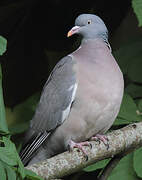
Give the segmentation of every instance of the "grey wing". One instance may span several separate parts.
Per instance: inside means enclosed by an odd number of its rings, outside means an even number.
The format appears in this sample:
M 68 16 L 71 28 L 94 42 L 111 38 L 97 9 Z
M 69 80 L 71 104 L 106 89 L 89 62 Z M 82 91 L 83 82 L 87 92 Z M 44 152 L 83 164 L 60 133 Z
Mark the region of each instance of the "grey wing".
M 42 132 L 46 131 L 49 132 L 57 127 L 61 124 L 62 124 L 69 114 L 72 102 L 74 101 L 76 91 L 77 87 L 76 73 L 74 68 L 76 64 L 72 57 L 71 56 L 67 56 L 57 63 L 57 64 L 51 73 L 43 89 L 43 91 L 41 95 L 40 101 L 38 105 L 34 116 L 32 120 L 31 121 L 31 128 L 32 128 L 37 132 Z
M 51 130 L 53 130 L 61 124 L 62 124 L 69 114 L 72 102 L 74 101 L 77 87 L 77 83 L 75 70 L 75 61 L 69 56 L 67 56 L 61 60 L 55 67 L 51 73 L 43 89 L 43 91 L 41 95 L 40 101 L 38 105 L 34 116 L 31 122 L 29 130 L 25 134 L 23 146 L 20 153 L 21 160 L 23 161 L 24 165 L 26 165 L 35 154 L 37 150 L 42 144 L 49 135 Z

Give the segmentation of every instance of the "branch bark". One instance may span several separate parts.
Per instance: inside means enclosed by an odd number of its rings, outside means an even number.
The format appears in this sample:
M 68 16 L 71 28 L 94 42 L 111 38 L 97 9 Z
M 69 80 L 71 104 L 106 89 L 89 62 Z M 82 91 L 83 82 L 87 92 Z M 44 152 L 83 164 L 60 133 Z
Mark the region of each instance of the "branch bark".
M 25 167 L 33 171 L 42 177 L 47 180 L 47 179 L 60 178 L 66 175 L 68 175 L 74 172 L 76 172 L 83 168 L 96 162 L 107 158 L 113 157 L 116 155 L 127 154 L 142 146 L 142 122 L 138 123 L 132 124 L 118 130 L 116 130 L 108 134 L 107 136 L 109 140 L 109 147 L 108 151 L 103 143 L 98 144 L 100 143 L 92 141 L 91 140 L 92 148 L 92 149 L 88 147 L 84 147 L 88 154 L 88 161 L 86 161 L 82 153 L 83 152 L 78 152 L 77 149 L 74 149 L 73 152 L 65 152 L 39 163 L 29 166 Z

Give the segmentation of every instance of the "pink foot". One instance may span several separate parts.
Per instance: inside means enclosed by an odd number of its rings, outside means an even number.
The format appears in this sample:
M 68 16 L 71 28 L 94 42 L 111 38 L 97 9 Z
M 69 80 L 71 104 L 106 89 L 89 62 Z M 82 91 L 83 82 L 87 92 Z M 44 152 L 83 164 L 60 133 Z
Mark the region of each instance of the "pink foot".
M 109 148 L 109 143 L 108 145 L 109 138 L 108 140 L 107 136 L 98 134 L 96 135 L 92 137 L 91 136 L 91 140 L 100 141 L 98 142 L 102 141 L 107 148 L 108 150 Z
M 92 147 L 91 143 L 87 141 L 78 143 L 73 142 L 75 141 L 70 140 L 68 147 L 69 145 L 69 151 L 72 151 L 74 149 L 72 148 L 77 148 L 82 151 L 86 159 L 86 162 L 88 160 L 88 156 L 86 150 L 82 147 L 85 146 L 90 146 L 92 149 Z

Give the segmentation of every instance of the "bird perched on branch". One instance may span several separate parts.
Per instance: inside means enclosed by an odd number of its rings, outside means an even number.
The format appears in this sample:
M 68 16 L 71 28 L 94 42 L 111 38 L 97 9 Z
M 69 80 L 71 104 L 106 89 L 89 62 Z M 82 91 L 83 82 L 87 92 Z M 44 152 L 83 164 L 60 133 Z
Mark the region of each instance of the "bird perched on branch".
M 87 141 L 91 138 L 94 139 L 99 139 L 107 145 L 107 139 L 104 134 L 112 125 L 119 111 L 123 94 L 123 75 L 111 52 L 111 49 L 108 40 L 108 31 L 103 21 L 98 16 L 91 14 L 82 14 L 76 18 L 75 25 L 68 33 L 68 37 L 76 34 L 81 35 L 82 39 L 80 47 L 75 51 L 60 60 L 51 73 L 43 89 L 40 100 L 33 118 L 31 121 L 30 126 L 24 137 L 24 144 L 20 155 L 22 160 L 25 165 L 32 164 L 50 157 L 69 149 L 78 148 L 87 156 L 87 153 L 82 146 L 91 144 Z

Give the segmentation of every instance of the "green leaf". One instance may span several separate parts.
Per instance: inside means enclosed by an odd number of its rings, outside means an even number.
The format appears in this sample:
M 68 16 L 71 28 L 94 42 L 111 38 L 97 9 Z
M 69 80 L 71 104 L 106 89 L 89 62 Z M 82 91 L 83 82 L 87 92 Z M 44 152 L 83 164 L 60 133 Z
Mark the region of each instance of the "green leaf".
M 4 55 L 3 54 L 6 50 L 7 45 L 7 41 L 4 37 L 0 36 L 0 55 Z
M 141 69 L 142 65 L 142 60 L 141 62 L 142 56 L 142 39 L 140 36 L 139 40 L 132 41 L 125 45 L 120 47 L 119 49 L 113 52 L 114 56 L 116 59 L 124 75 L 128 75 L 126 76 L 131 80 L 135 82 L 142 82 L 142 77 L 141 79 L 142 73 Z
M 142 1 L 140 0 L 132 0 L 132 6 L 137 17 L 139 24 L 139 26 L 142 26 Z
M 6 180 L 6 173 L 2 162 L 0 160 L 0 176 L 2 180 Z
M 125 92 L 127 93 L 134 98 L 137 98 L 142 97 L 142 86 L 131 83 L 132 84 L 130 84 L 125 88 Z
M 7 138 L 5 137 L 3 137 L 3 142 L 5 146 L 4 147 L 0 147 L 0 160 L 11 166 L 13 166 L 17 165 L 17 159 L 16 154 L 17 154 L 15 145 Z
M 8 139 L 4 137 L 6 147 L 9 149 L 10 149 L 11 155 L 11 161 L 13 156 L 13 162 L 15 159 L 16 164 L 17 162 L 18 167 L 18 171 L 23 179 L 25 176 L 25 171 L 23 163 L 22 163 L 20 158 L 18 154 L 14 143 L 13 143 Z
M 20 158 L 18 154 L 17 153 L 18 165 L 18 171 L 22 178 L 23 180 L 25 177 L 25 169 L 23 163 L 22 163 Z
M 2 180 L 6 180 L 6 173 L 3 165 L 1 161 L 0 162 L 0 177 Z
M 0 66 L 0 131 L 3 135 L 4 134 L 10 133 L 8 132 L 8 128 L 6 122 L 5 113 L 5 109 L 3 99 L 2 83 L 2 75 L 1 64 Z M 2 55 L 6 50 L 7 40 L 1 36 L 0 37 L 0 55 Z
M 102 160 L 98 162 L 83 169 L 84 171 L 88 172 L 93 171 L 98 169 L 103 168 L 106 166 L 110 159 L 105 159 L 103 160 Z
M 12 153 L 11 152 L 11 151 L 5 148 L 1 148 L 0 146 L 0 160 L 6 163 L 11 166 L 13 166 L 17 165 L 17 162 L 14 154 Z
M 125 45 L 120 47 L 119 49 L 113 52 L 113 54 L 119 65 L 123 73 L 123 74 L 127 74 L 129 69 L 129 67 L 131 63 L 131 62 L 135 62 L 135 57 L 140 57 L 138 58 L 142 59 L 142 38 L 138 38 L 140 39 L 137 41 L 133 41 L 128 44 Z
M 142 112 L 142 99 L 140 99 L 138 103 L 138 108 L 141 114 Z
M 25 175 L 25 170 L 23 165 L 18 154 L 16 150 L 15 144 L 11 142 L 8 138 L 4 137 L 3 136 L 2 142 L 4 143 L 4 147 L 0 147 L 0 160 L 4 162 L 6 164 L 10 166 L 18 166 L 18 169 L 17 170 L 19 174 L 20 174 L 23 179 L 24 179 Z
M 17 134 L 25 132 L 28 128 L 29 126 L 29 122 L 21 122 L 23 123 L 18 123 L 14 125 L 16 126 L 11 126 L 9 129 L 11 135 Z
M 114 125 L 125 125 L 130 123 L 130 121 L 128 121 L 128 120 L 117 117 L 113 124 Z
M 30 180 L 43 180 L 43 178 L 37 175 L 33 172 L 31 170 L 25 169 L 26 178 L 28 178 Z
M 119 179 L 124 180 L 137 180 L 140 178 L 137 178 L 136 174 L 133 168 L 133 155 L 132 153 L 124 157 L 114 169 L 108 179 L 109 180 L 121 180 Z
M 130 79 L 134 82 L 142 83 L 142 77 L 141 79 L 142 75 L 142 51 L 139 55 L 138 53 L 135 57 L 132 58 L 135 60 L 131 61 L 131 63 L 129 65 L 128 74 L 127 74 Z
M 0 162 L 0 176 L 1 180 L 6 180 L 6 173 L 3 165 L 1 161 Z
M 118 113 L 118 118 L 124 119 L 126 120 L 130 123 L 137 122 L 141 121 L 142 118 L 137 114 L 137 111 L 138 109 L 134 101 L 128 94 L 124 94 L 122 103 L 121 105 L 119 115 Z
M 0 66 L 0 132 L 3 134 L 8 134 L 9 133 L 6 121 L 5 113 L 5 109 L 3 99 L 2 83 L 2 75 L 1 64 Z
M 6 115 L 9 128 L 10 132 L 13 134 L 17 133 L 21 133 L 27 129 L 28 126 L 29 128 L 29 120 L 31 120 L 33 116 L 36 106 L 39 100 L 40 95 L 41 94 L 37 93 L 35 94 L 22 103 L 14 107 L 14 108 L 12 111 L 10 108 L 6 108 Z
M 9 180 L 16 180 L 16 174 L 14 170 L 15 169 L 13 169 L 9 166 L 5 166 L 6 171 L 8 179 Z
M 134 153 L 133 159 L 133 163 L 134 169 L 137 175 L 142 178 L 142 162 L 141 164 L 142 158 L 142 148 L 137 149 Z

